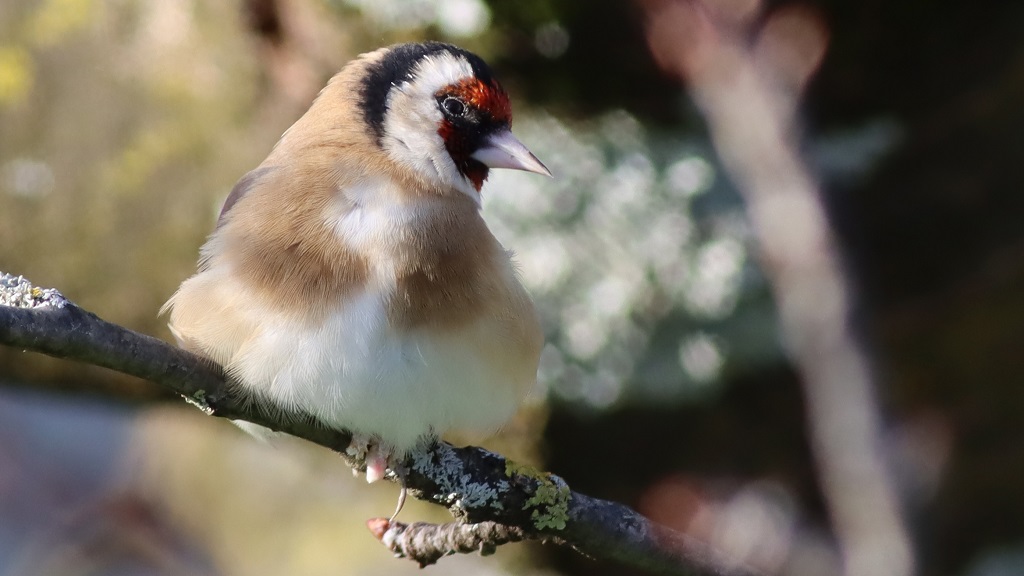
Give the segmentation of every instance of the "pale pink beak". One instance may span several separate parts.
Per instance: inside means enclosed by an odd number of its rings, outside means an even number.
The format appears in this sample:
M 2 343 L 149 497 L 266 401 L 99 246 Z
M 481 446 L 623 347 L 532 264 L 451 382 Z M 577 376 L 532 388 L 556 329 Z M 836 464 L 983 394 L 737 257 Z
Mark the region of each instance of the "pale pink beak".
M 506 128 L 487 137 L 484 144 L 470 156 L 490 168 L 503 168 L 527 171 L 551 177 L 551 173 L 546 166 L 531 153 L 528 148 L 515 137 L 510 130 Z

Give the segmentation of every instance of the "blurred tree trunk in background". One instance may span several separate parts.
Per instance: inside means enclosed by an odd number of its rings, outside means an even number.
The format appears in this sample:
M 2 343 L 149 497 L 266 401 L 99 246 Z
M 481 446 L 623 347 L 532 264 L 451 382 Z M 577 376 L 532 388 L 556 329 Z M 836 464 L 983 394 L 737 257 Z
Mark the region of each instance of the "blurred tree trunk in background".
M 996 543 L 1020 543 L 1024 535 L 1024 502 L 1018 490 L 1024 474 L 1024 247 L 1024 45 L 1019 38 L 1024 6 L 1012 3 L 978 5 L 965 2 L 900 3 L 812 0 L 801 2 L 770 2 L 772 6 L 799 4 L 819 8 L 831 31 L 829 51 L 806 99 L 808 153 L 812 163 L 823 153 L 816 145 L 831 136 L 879 125 L 894 131 L 895 149 L 869 173 L 824 173 L 826 200 L 848 260 L 852 279 L 861 292 L 862 308 L 857 318 L 868 347 L 880 363 L 881 396 L 890 415 L 903 424 L 891 433 L 913 452 L 896 452 L 903 460 L 930 459 L 947 466 L 929 477 L 906 478 L 920 542 L 922 574 L 957 574 Z M 796 395 L 783 393 L 795 386 L 792 375 L 777 369 L 729 383 L 733 391 L 703 405 L 664 412 L 654 422 L 681 422 L 674 432 L 678 445 L 733 438 L 742 430 L 766 430 L 762 435 L 742 436 L 720 454 L 691 455 L 659 474 L 644 467 L 655 455 L 640 456 L 637 476 L 610 474 L 607 481 L 626 499 L 624 485 L 633 477 L 637 488 L 630 501 L 642 504 L 644 490 L 679 467 L 691 474 L 715 466 L 740 466 L 753 450 L 761 461 L 748 475 L 778 478 L 777 464 L 797 458 L 789 473 L 811 467 L 798 443 L 768 441 L 763 435 L 785 438 L 802 428 Z M 630 446 L 662 446 L 668 432 L 659 426 L 644 426 L 647 417 L 625 411 L 601 419 L 556 412 L 551 425 L 552 466 L 585 483 L 603 484 L 604 478 L 582 475 L 598 463 L 586 459 L 588 441 L 610 422 Z M 592 37 L 620 36 L 621 22 L 604 22 L 598 11 L 584 12 L 593 19 L 567 28 L 590 27 Z M 763 410 L 746 410 L 760 386 L 771 387 Z M 804 476 L 802 497 L 814 507 L 819 498 L 811 478 Z M 709 423 L 697 425 L 694 410 Z M 656 84 L 633 83 L 633 91 Z M 717 472 L 727 479 L 736 468 Z M 606 487 L 592 485 L 585 489 L 598 492 Z M 788 397 L 788 408 L 774 407 Z M 576 47 L 581 58 L 588 47 Z

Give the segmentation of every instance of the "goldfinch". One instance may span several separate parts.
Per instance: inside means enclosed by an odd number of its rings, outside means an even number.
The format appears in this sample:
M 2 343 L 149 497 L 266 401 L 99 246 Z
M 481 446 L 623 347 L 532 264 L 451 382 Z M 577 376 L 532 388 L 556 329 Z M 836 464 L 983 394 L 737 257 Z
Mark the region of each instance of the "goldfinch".
M 223 365 L 230 381 L 255 402 L 312 417 L 326 426 L 351 431 L 367 457 L 367 479 L 372 482 L 419 443 L 453 430 L 491 432 L 509 420 L 535 383 L 543 336 L 532 300 L 520 282 L 509 254 L 492 235 L 481 215 L 481 189 L 491 168 L 509 168 L 550 176 L 549 170 L 512 134 L 509 98 L 482 58 L 452 45 L 430 42 L 389 46 L 358 57 L 331 79 L 304 115 L 286 131 L 266 159 L 238 182 L 225 201 L 216 228 L 202 248 L 197 274 L 187 279 L 164 306 L 178 344 Z

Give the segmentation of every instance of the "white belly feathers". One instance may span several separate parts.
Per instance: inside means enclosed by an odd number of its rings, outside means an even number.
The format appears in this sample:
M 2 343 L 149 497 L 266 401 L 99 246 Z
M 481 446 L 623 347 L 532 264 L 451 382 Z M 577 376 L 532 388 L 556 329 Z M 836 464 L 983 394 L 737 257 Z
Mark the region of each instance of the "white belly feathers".
M 292 325 L 287 319 L 262 318 L 258 330 L 227 362 L 228 371 L 241 383 L 280 406 L 312 415 L 325 424 L 381 437 L 401 453 L 414 446 L 423 433 L 441 433 L 452 429 L 491 432 L 512 416 L 521 399 L 521 391 L 529 389 L 533 382 L 512 381 L 528 376 L 507 373 L 500 366 L 488 361 L 501 345 L 502 328 L 485 321 L 441 335 L 435 332 L 428 335 L 415 330 L 399 332 L 388 326 L 385 304 L 386 291 L 369 291 L 349 301 L 314 331 L 307 325 Z

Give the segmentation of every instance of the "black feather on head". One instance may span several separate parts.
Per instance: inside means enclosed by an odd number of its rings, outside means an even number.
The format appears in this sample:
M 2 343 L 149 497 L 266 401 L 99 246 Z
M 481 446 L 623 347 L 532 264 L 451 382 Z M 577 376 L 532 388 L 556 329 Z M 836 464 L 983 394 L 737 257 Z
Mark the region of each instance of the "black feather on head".
M 360 91 L 360 106 L 367 124 L 373 132 L 376 142 L 380 144 L 384 136 L 384 120 L 387 109 L 387 97 L 391 88 L 412 79 L 412 72 L 420 61 L 427 56 L 441 52 L 446 52 L 465 58 L 477 78 L 488 85 L 493 82 L 493 76 L 489 67 L 479 56 L 453 45 L 439 42 L 424 42 L 393 45 L 382 58 L 369 67 Z

